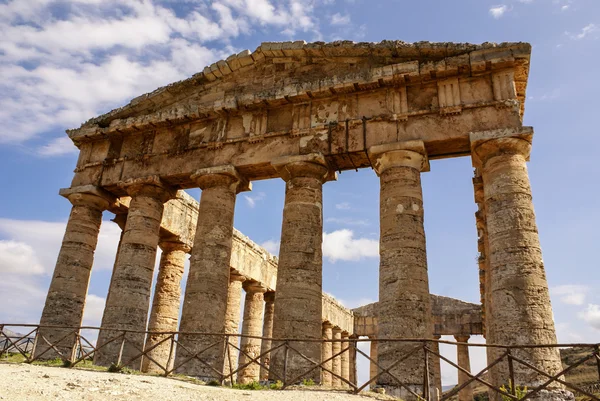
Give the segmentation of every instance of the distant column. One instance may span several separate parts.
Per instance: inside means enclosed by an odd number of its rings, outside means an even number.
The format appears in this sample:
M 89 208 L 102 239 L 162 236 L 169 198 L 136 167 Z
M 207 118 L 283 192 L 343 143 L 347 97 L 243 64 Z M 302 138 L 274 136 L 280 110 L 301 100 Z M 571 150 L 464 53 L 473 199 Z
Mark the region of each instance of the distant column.
M 441 359 L 435 355 L 432 359 L 432 366 L 434 378 L 434 385 L 437 390 L 439 395 L 443 394 L 442 393 L 442 388 L 441 365 Z M 432 350 L 439 354 L 440 354 L 439 343 L 433 342 L 431 344 Z M 433 335 L 435 340 L 440 340 L 441 336 L 437 335 Z
M 233 234 L 233 225 L 236 194 L 249 189 L 250 185 L 237 171 L 233 166 L 229 165 L 198 170 L 192 177 L 202 190 L 200 201 L 196 233 L 190 263 L 190 267 L 182 309 L 180 331 L 189 332 L 218 333 L 214 335 L 200 335 L 190 334 L 180 335 L 175 364 L 179 373 L 198 377 L 205 381 L 221 381 L 224 368 L 224 342 L 218 343 L 224 337 L 230 278 L 230 265 Z M 195 354 L 210 346 L 198 356 L 204 363 L 195 358 L 189 359 Z
M 350 353 L 348 349 L 347 351 L 343 352 L 341 356 L 341 376 L 346 380 L 350 381 L 350 359 L 349 355 Z M 348 332 L 343 331 L 341 334 L 341 337 L 343 341 L 341 344 L 341 349 L 343 350 L 349 347 L 349 336 Z M 348 383 L 341 381 L 340 385 L 343 387 L 348 387 Z
M 35 356 L 44 359 L 54 359 L 60 355 L 46 343 L 45 339 L 53 345 L 68 359 L 72 357 L 71 353 L 76 343 L 76 334 L 68 335 L 75 328 L 81 326 L 95 250 L 102 218 L 102 214 L 114 200 L 112 196 L 98 188 L 90 186 L 85 193 L 76 189 L 61 190 L 61 195 L 65 196 L 73 204 L 46 299 L 40 322 L 41 326 L 47 325 L 72 327 L 73 329 L 41 328 L 39 332 Z
M 242 334 L 246 336 L 252 336 L 261 337 L 263 324 L 264 296 L 266 288 L 257 283 L 249 282 L 244 282 L 244 289 L 246 293 L 244 309 L 244 317 L 242 329 Z M 241 369 L 238 375 L 238 383 L 245 384 L 259 381 L 260 365 L 254 362 L 245 367 L 241 367 L 260 355 L 261 344 L 261 340 L 257 338 L 242 337 L 241 341 L 239 361 L 239 365 Z
M 322 241 L 323 219 L 322 184 L 330 178 L 330 172 L 324 157 L 319 153 L 278 159 L 272 162 L 273 167 L 286 182 L 286 190 L 277 276 L 277 300 L 275 304 L 273 336 L 277 338 L 296 338 L 314 340 L 320 339 L 322 326 Z M 310 369 L 314 365 L 295 352 L 290 352 L 287 362 L 287 370 L 288 378 L 297 380 L 310 379 L 318 383 L 321 379 L 321 369 Z M 321 361 L 321 345 L 317 342 L 293 343 L 303 355 L 315 362 Z M 282 348 L 272 353 L 272 372 L 283 376 L 285 352 Z
M 270 354 L 266 353 L 272 346 L 272 342 L 270 339 L 273 335 L 274 301 L 275 303 L 275 292 L 269 291 L 264 294 L 265 307 L 264 314 L 264 321 L 262 337 L 263 337 L 261 348 L 261 354 L 264 354 L 261 359 L 262 365 L 269 367 L 270 365 Z M 260 368 L 260 380 L 268 380 L 269 371 L 263 367 Z
M 349 357 L 350 370 L 349 373 L 349 381 L 355 385 L 357 384 L 357 363 L 356 365 L 357 357 L 357 353 L 356 348 L 357 344 L 356 340 L 359 338 L 355 335 L 350 336 L 350 343 L 353 345 L 350 350 Z
M 162 241 L 159 245 L 162 251 L 148 327 L 148 332 L 177 332 L 180 307 L 181 291 L 181 280 L 183 275 L 186 256 L 190 249 L 189 245 L 179 242 Z M 170 335 L 162 334 L 148 333 L 145 350 L 155 347 L 147 353 L 148 357 L 144 357 L 143 361 L 142 370 L 149 373 L 164 373 L 163 367 L 170 369 L 173 357 L 172 353 L 171 340 L 166 340 Z
M 372 146 L 369 151 L 380 179 L 380 258 L 378 330 L 380 339 L 393 338 L 432 338 L 433 328 L 428 277 L 422 189 L 421 184 L 421 171 L 428 171 L 429 165 L 423 141 L 410 141 L 388 145 Z M 416 353 L 392 369 L 391 373 L 415 393 L 420 394 L 423 389 L 424 366 L 422 354 Z M 390 342 L 380 342 L 378 352 L 382 366 L 389 366 L 418 345 L 417 343 Z M 415 400 L 414 396 L 387 374 L 378 377 L 377 384 L 385 388 L 387 394 L 409 401 Z
M 322 325 L 322 340 L 333 340 L 333 326 L 327 322 L 323 322 Z M 322 342 L 322 361 L 326 361 L 332 357 L 332 342 Z M 332 386 L 332 377 L 331 373 L 325 370 L 322 370 L 322 385 L 327 386 Z M 332 370 L 332 362 L 330 359 L 328 362 L 324 362 L 323 365 L 326 369 Z
M 341 355 L 335 356 L 336 354 L 340 353 L 341 349 L 341 336 L 342 330 L 338 327 L 334 326 L 333 331 L 333 340 L 339 340 L 332 342 L 332 356 L 334 356 L 332 366 L 332 370 L 336 375 L 341 376 L 342 371 L 341 360 Z M 339 377 L 333 376 L 332 379 L 332 387 L 341 387 L 341 381 Z
M 224 364 L 224 374 L 227 375 L 236 370 L 238 366 L 239 351 L 231 345 L 234 345 L 240 348 L 239 333 L 239 325 L 241 304 L 242 284 L 246 278 L 243 276 L 231 273 L 230 276 L 230 281 L 228 291 L 225 327 L 225 334 L 234 334 L 229 339 L 228 351 L 226 354 Z M 228 381 L 235 382 L 237 376 L 236 372 L 231 379 L 225 380 Z
M 471 371 L 470 364 L 469 350 L 468 345 L 464 345 L 469 341 L 470 336 L 467 335 L 463 336 L 455 336 L 455 340 L 459 343 L 465 343 L 463 344 L 457 344 L 457 365 L 469 372 Z M 470 385 L 459 391 L 458 401 L 473 401 L 473 390 L 471 385 Z M 465 373 L 459 370 L 458 371 L 458 385 L 460 386 L 469 380 L 469 376 Z
M 379 372 L 379 367 L 375 364 L 378 363 L 378 346 L 377 341 L 371 339 L 370 344 L 370 351 L 369 356 L 372 361 L 370 361 L 370 379 L 374 378 Z M 373 388 L 376 384 L 376 382 L 371 382 L 370 387 Z
M 159 236 L 159 231 L 165 202 L 176 195 L 176 191 L 164 185 L 157 176 L 126 181 L 123 186 L 132 197 L 125 228 L 113 274 L 112 284 L 102 320 L 103 327 L 112 330 L 101 330 L 98 338 L 99 350 L 95 355 L 94 364 L 105 366 L 117 363 L 120 352 L 122 355 L 121 362 L 138 371 L 141 367 L 141 357 L 131 360 L 143 349 L 149 309 L 152 282 Z M 121 352 L 121 341 L 108 341 L 121 333 L 121 330 L 137 331 L 128 333 Z

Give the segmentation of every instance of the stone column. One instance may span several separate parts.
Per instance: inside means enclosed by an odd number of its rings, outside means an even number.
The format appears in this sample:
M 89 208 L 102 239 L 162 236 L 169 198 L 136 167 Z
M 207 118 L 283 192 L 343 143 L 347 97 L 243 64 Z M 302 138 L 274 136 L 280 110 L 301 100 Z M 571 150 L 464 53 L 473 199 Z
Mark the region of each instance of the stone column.
M 484 191 L 484 200 L 489 248 L 490 292 L 491 311 L 493 315 L 488 317 L 486 326 L 496 343 L 508 345 L 529 344 L 536 345 L 557 343 L 547 281 L 545 274 L 526 163 L 529 158 L 533 131 L 529 126 L 516 129 L 510 129 L 472 133 L 470 137 L 474 165 L 481 168 Z M 525 360 L 551 375 L 558 373 L 561 369 L 561 359 L 557 348 L 538 348 L 514 351 L 516 356 Z M 545 381 L 544 377 L 519 364 L 515 364 L 515 385 L 533 387 Z M 566 391 L 557 383 L 553 383 L 548 389 L 535 396 L 535 400 L 559 400 L 572 399 L 572 394 Z M 499 382 L 492 384 L 499 385 L 508 382 L 507 363 L 499 367 Z
M 322 185 L 330 176 L 330 171 L 322 154 L 312 154 L 273 160 L 272 165 L 286 182 L 286 190 L 277 278 L 277 300 L 275 304 L 273 336 L 278 338 L 320 339 L 322 325 L 322 231 L 323 227 L 322 204 Z M 311 379 L 318 383 L 322 377 L 319 369 L 300 375 L 314 366 L 292 350 L 288 355 L 287 379 L 291 380 L 298 377 L 297 381 L 304 379 Z M 293 343 L 302 354 L 316 362 L 321 361 L 321 345 L 317 342 Z M 279 349 L 272 353 L 272 370 L 283 377 L 285 350 Z
M 374 378 L 378 373 L 379 369 L 376 363 L 378 363 L 378 346 L 377 341 L 371 340 L 370 343 L 370 350 L 369 357 L 373 360 L 371 361 L 370 362 L 370 379 Z M 371 390 L 376 384 L 376 382 L 371 382 L 370 386 Z
M 231 273 L 230 276 L 230 281 L 228 289 L 225 328 L 225 333 L 230 334 L 234 334 L 235 336 L 229 337 L 229 343 L 239 347 L 240 343 L 238 335 L 239 333 L 239 325 L 241 302 L 242 284 L 245 280 L 244 276 Z M 239 351 L 229 344 L 228 353 L 225 354 L 224 369 L 224 374 L 227 375 L 236 370 L 238 366 Z M 237 372 L 231 379 L 225 380 L 228 381 L 234 382 L 237 376 Z
M 244 289 L 246 293 L 244 309 L 244 316 L 242 330 L 243 335 L 260 337 L 262 333 L 264 302 L 264 294 L 267 289 L 258 283 L 248 282 L 244 282 Z M 244 352 L 240 352 L 239 363 L 240 367 L 248 363 L 254 358 L 260 355 L 261 344 L 261 340 L 256 338 L 242 337 L 240 349 Z M 245 384 L 259 381 L 260 365 L 255 362 L 241 369 L 238 375 L 238 383 Z
M 432 359 L 432 367 L 434 379 L 434 385 L 437 390 L 438 398 L 442 393 L 442 388 L 441 365 L 441 359 L 435 355 Z M 440 354 L 439 343 L 433 342 L 431 345 L 432 350 L 439 354 Z M 441 335 L 434 335 L 434 340 L 441 340 Z
M 162 252 L 148 327 L 148 332 L 160 332 L 177 331 L 178 327 L 181 293 L 181 282 L 187 253 L 192 249 L 184 243 L 163 241 L 159 244 Z M 156 373 L 165 373 L 162 367 L 171 368 L 173 356 L 171 346 L 172 340 L 165 340 L 170 335 L 148 333 L 145 349 L 149 349 L 159 343 L 161 343 L 147 353 L 150 358 L 144 357 L 142 367 L 143 372 Z M 153 363 L 149 358 L 155 359 Z M 158 366 L 155 362 L 162 366 Z
M 425 233 L 423 222 L 424 216 L 420 173 L 429 169 L 423 141 L 410 141 L 396 144 L 374 146 L 369 149 L 371 160 L 375 161 L 375 169 L 380 178 L 380 261 L 378 330 L 380 339 L 391 338 L 432 338 L 433 329 L 428 280 Z M 393 368 L 391 373 L 417 394 L 421 393 L 423 388 L 424 366 L 422 354 L 418 352 Z M 413 349 L 419 343 L 381 342 L 378 349 L 379 359 L 382 366 L 389 366 Z M 396 382 L 390 375 L 385 374 L 379 377 L 377 384 L 384 387 L 387 394 L 409 401 L 415 400 L 413 396 Z
M 275 299 L 275 292 L 269 291 L 264 294 L 265 307 L 264 312 L 264 320 L 262 336 L 263 338 L 261 346 L 261 354 L 264 354 L 261 359 L 262 365 L 269 367 L 270 365 L 270 353 L 265 354 L 272 346 L 272 341 L 269 339 L 272 338 L 273 332 L 274 303 Z M 261 366 L 260 373 L 260 380 L 268 380 L 269 371 Z
M 350 352 L 348 350 L 341 354 L 341 377 L 349 381 L 350 379 L 350 360 L 349 356 Z M 341 337 L 343 341 L 341 344 L 341 349 L 343 350 L 349 347 L 349 336 L 348 332 L 343 331 L 341 334 Z M 340 385 L 343 387 L 349 387 L 346 382 L 341 381 Z
M 76 328 L 81 326 L 95 250 L 102 218 L 102 213 L 114 199 L 107 193 L 97 188 L 91 187 L 86 188 L 61 190 L 61 195 L 65 196 L 73 204 L 57 260 L 39 325 L 64 326 Z M 41 328 L 38 333 L 38 338 L 35 356 L 41 355 L 40 359 L 53 359 L 59 357 L 58 353 L 43 340 L 42 336 L 57 348 L 66 358 L 70 358 L 76 342 L 76 336 L 68 333 L 74 329 Z
M 322 340 L 333 340 L 333 326 L 327 322 L 322 323 Z M 322 342 L 322 362 L 332 357 L 332 342 Z M 332 376 L 330 372 L 323 370 L 322 371 L 321 385 L 325 386 L 332 386 Z M 331 371 L 332 371 L 332 360 L 323 363 L 323 366 Z
M 192 177 L 202 190 L 199 208 L 199 215 L 192 253 L 190 260 L 190 270 L 186 287 L 181 317 L 180 332 L 224 333 L 226 320 L 227 300 L 230 278 L 230 266 L 233 232 L 234 209 L 237 193 L 249 189 L 250 185 L 237 171 L 233 166 L 222 166 L 198 170 Z M 214 344 L 223 339 L 222 335 L 202 335 L 187 334 L 179 336 L 180 344 L 176 356 L 177 372 L 199 378 L 206 381 L 221 380 L 224 367 L 224 341 L 220 345 Z M 197 353 L 213 344 L 213 346 L 197 356 L 210 365 L 212 369 L 193 357 Z
M 338 327 L 333 327 L 333 340 L 339 340 L 332 342 L 332 356 L 334 357 L 332 361 L 332 370 L 336 375 L 341 376 L 342 371 L 341 362 L 341 356 L 334 356 L 341 351 L 341 347 L 342 343 L 340 343 L 342 330 Z M 341 387 L 341 381 L 339 377 L 333 376 L 332 379 L 332 387 Z
M 126 181 L 123 186 L 132 197 L 123 236 L 114 269 L 110 294 L 107 300 L 102 321 L 102 327 L 115 330 L 100 330 L 98 344 L 103 347 L 95 354 L 94 364 L 108 366 L 118 361 L 122 340 L 107 342 L 119 334 L 121 330 L 146 331 L 153 274 L 159 237 L 159 231 L 165 202 L 176 195 L 176 191 L 162 184 L 158 177 L 145 178 Z M 141 357 L 131 361 L 144 347 L 145 333 L 128 333 L 122 351 L 121 363 L 125 363 L 130 368 L 139 370 L 141 366 Z
M 359 338 L 353 334 L 350 338 L 350 341 L 353 346 L 350 350 L 349 357 L 349 362 L 350 366 L 349 377 L 350 382 L 356 385 L 357 383 L 357 353 L 356 348 L 357 344 L 356 340 Z
M 470 336 L 467 335 L 463 336 L 454 336 L 456 341 L 459 343 L 466 343 L 464 344 L 457 344 L 457 365 L 469 372 L 471 372 L 470 364 L 469 349 L 467 345 Z M 473 390 L 471 384 L 460 391 L 458 395 L 458 401 L 473 401 Z M 465 373 L 459 370 L 458 371 L 458 385 L 461 385 L 469 380 L 469 376 Z
M 127 213 L 121 213 L 116 215 L 115 214 L 115 218 L 111 220 L 118 225 L 121 230 L 119 241 L 117 247 L 117 251 L 115 256 L 115 260 L 113 264 L 113 268 L 111 273 L 111 277 L 105 303 L 109 300 L 114 281 L 114 277 L 115 267 L 117 265 L 119 252 L 121 247 L 127 219 Z

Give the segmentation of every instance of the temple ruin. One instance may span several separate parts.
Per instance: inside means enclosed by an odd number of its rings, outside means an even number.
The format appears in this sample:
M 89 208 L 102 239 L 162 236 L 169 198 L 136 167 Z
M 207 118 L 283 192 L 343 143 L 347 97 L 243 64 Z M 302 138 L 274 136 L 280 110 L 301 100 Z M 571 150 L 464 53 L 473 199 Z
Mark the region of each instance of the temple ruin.
M 340 387 L 345 383 L 324 370 L 311 368 L 310 360 L 319 361 L 336 354 L 352 336 L 371 336 L 380 340 L 454 335 L 463 344 L 471 334 L 484 334 L 488 343 L 511 345 L 556 343 L 556 336 L 540 248 L 526 163 L 529 159 L 533 129 L 522 125 L 531 48 L 527 43 L 468 44 L 386 41 L 377 44 L 345 42 L 301 42 L 264 43 L 253 52 L 244 51 L 206 67 L 203 72 L 132 100 L 128 105 L 92 119 L 67 133 L 80 151 L 71 187 L 60 191 L 73 205 L 40 324 L 80 327 L 102 212 L 111 211 L 122 230 L 98 343 L 108 342 L 116 330 L 180 331 L 176 354 L 157 345 L 152 357 L 178 365 L 178 372 L 211 380 L 246 356 L 227 361 L 221 348 L 213 347 L 202 355 L 216 370 L 189 358 L 238 326 L 241 290 L 246 292 L 242 333 L 272 338 L 312 340 L 297 344 L 304 357 L 294 353 L 284 366 L 281 347 L 268 355 L 269 372 L 253 364 L 238 373 L 237 380 L 244 382 L 282 373 Z M 371 167 L 380 179 L 380 247 L 379 298 L 378 305 L 349 311 L 322 293 L 322 187 L 340 171 Z M 482 307 L 430 295 L 428 282 L 421 175 L 430 170 L 429 160 L 469 156 L 473 162 Z M 251 190 L 251 181 L 280 178 L 287 182 L 278 262 L 232 227 L 236 194 Z M 411 357 L 377 379 L 377 385 L 408 401 L 416 398 L 393 380 L 391 374 L 416 391 L 422 389 L 424 376 L 433 389 L 439 389 L 439 369 L 426 370 L 423 360 Z M 98 365 L 114 363 L 117 354 L 135 355 L 138 349 L 160 342 L 160 335 L 131 334 L 124 349 L 112 342 L 94 356 Z M 518 349 L 518 356 L 553 374 L 562 370 L 558 350 L 549 348 Z M 406 342 L 374 341 L 378 363 L 389 367 L 411 348 Z M 331 360 L 331 370 L 351 382 L 356 381 L 355 356 L 350 353 Z M 533 386 L 545 382 L 545 377 L 519 366 L 513 374 L 520 385 Z M 534 400 L 566 400 L 573 397 L 554 382 Z M 57 348 L 70 349 L 72 338 L 57 328 L 43 328 L 43 335 L 60 343 Z M 252 356 L 274 345 L 247 336 L 239 345 Z M 192 254 L 180 319 L 179 293 L 185 255 Z M 489 372 L 495 386 L 508 382 L 509 373 L 503 364 Z M 150 298 L 156 251 L 163 250 L 154 299 Z M 191 188 L 202 189 L 199 204 L 182 191 Z M 140 367 L 151 372 L 153 362 L 145 358 Z M 465 348 L 459 348 L 459 360 L 466 367 Z M 333 343 L 318 342 L 321 338 L 341 340 Z

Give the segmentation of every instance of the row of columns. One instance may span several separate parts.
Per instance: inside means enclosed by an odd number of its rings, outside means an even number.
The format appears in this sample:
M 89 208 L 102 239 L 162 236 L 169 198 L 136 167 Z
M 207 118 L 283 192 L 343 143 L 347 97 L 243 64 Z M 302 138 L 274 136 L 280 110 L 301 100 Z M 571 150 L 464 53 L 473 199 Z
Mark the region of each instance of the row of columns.
M 356 352 L 355 348 L 350 346 L 351 339 L 349 333 L 336 326 L 328 322 L 322 323 L 322 339 L 326 341 L 321 343 L 322 351 L 321 359 L 323 363 L 324 368 L 321 372 L 321 384 L 325 386 L 344 388 L 350 388 L 349 383 L 356 384 Z
M 472 158 L 482 174 L 483 200 L 488 247 L 489 305 L 486 309 L 486 331 L 495 342 L 507 344 L 532 344 L 555 343 L 556 339 L 525 163 L 529 156 L 531 135 L 525 129 L 517 131 L 493 131 L 471 134 Z M 369 156 L 380 179 L 380 231 L 379 338 L 429 338 L 433 336 L 427 269 L 422 190 L 420 173 L 429 169 L 426 148 L 421 140 L 370 147 Z M 321 153 L 273 160 L 272 166 L 286 182 L 286 190 L 277 281 L 278 294 L 273 313 L 273 338 L 321 339 L 322 244 L 322 185 L 334 177 Z M 192 177 L 202 192 L 196 233 L 179 329 L 183 332 L 225 333 L 234 207 L 237 193 L 250 189 L 250 185 L 232 165 L 199 170 Z M 164 202 L 175 192 L 156 178 L 126 182 L 124 188 L 132 199 L 114 272 L 114 280 L 102 325 L 110 329 L 145 330 L 154 260 Z M 73 195 L 73 209 L 42 318 L 42 324 L 53 322 L 80 324 L 101 214 L 107 203 L 101 196 Z M 178 371 L 207 379 L 217 379 L 215 372 L 192 357 L 201 350 L 203 359 L 219 369 L 224 366 L 223 345 L 212 345 L 217 337 L 181 334 L 174 365 L 189 361 Z M 320 361 L 323 350 L 318 341 L 297 344 L 298 349 L 287 357 L 287 374 L 290 378 L 321 380 L 321 373 L 307 360 Z M 416 354 L 392 369 L 391 373 L 416 392 L 421 390 L 425 370 L 423 360 Z M 537 363 L 551 373 L 560 370 L 559 351 L 537 348 L 520 351 L 519 356 Z M 389 366 L 409 352 L 413 346 L 400 342 L 380 342 L 377 356 L 383 366 Z M 103 329 L 98 344 L 107 344 L 98 357 L 100 363 L 114 362 L 119 351 L 118 343 L 106 343 L 116 331 Z M 399 387 L 390 374 L 378 378 L 378 384 L 386 388 L 388 393 L 411 401 L 412 395 Z M 124 360 L 143 347 L 143 335 L 131 333 L 123 353 Z M 284 351 L 280 349 L 271 354 L 271 368 L 281 376 L 284 369 Z M 516 373 L 519 383 L 530 386 L 542 379 L 519 368 Z M 506 382 L 507 372 L 499 367 L 495 384 Z M 68 319 L 63 316 L 68 309 L 73 314 Z M 71 293 L 64 296 L 65 287 Z

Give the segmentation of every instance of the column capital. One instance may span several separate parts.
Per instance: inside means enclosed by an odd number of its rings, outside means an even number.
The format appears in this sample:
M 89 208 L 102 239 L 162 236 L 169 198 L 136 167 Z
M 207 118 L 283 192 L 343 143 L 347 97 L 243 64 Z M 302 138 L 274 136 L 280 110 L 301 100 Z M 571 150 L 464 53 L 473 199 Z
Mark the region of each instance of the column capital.
M 504 154 L 520 154 L 529 162 L 533 132 L 533 127 L 521 127 L 517 128 L 509 128 L 469 133 L 473 163 L 473 167 L 481 167 L 492 157 Z
M 268 291 L 264 294 L 264 298 L 265 302 L 270 303 L 274 302 L 275 300 L 275 292 L 273 291 Z
M 349 339 L 350 335 L 347 331 L 342 331 L 341 335 L 342 337 L 342 339 Z
M 73 205 L 80 206 L 88 206 L 101 211 L 107 210 L 118 203 L 117 198 L 113 195 L 100 187 L 92 185 L 85 185 L 68 188 L 63 188 L 59 190 L 59 195 L 60 195 L 68 199 Z
M 323 182 L 337 180 L 337 173 L 330 168 L 324 156 L 320 153 L 311 153 L 313 154 L 280 157 L 273 160 L 271 164 L 280 176 L 286 182 L 293 178 L 300 177 L 310 177 L 319 179 Z
M 166 241 L 161 241 L 159 242 L 159 246 L 162 250 L 163 252 L 176 251 L 182 251 L 186 253 L 190 253 L 191 249 L 189 245 L 182 242 L 176 241 L 172 241 L 164 240 Z
M 322 328 L 325 329 L 333 329 L 334 326 L 330 323 L 330 322 L 326 321 L 322 323 Z
M 189 177 L 195 181 L 198 186 L 203 190 L 210 188 L 222 186 L 227 186 L 232 187 L 236 193 L 250 191 L 252 188 L 251 182 L 241 175 L 233 165 L 224 165 L 220 166 L 199 169 Z
M 137 178 L 132 178 L 120 183 L 119 187 L 123 189 L 131 196 L 136 196 L 138 195 L 151 197 L 160 200 L 164 203 L 176 197 L 177 190 L 165 184 L 156 174 L 152 176 Z
M 337 334 L 341 335 L 342 331 L 343 331 L 340 327 L 336 326 L 333 326 L 332 332 L 333 330 L 334 335 L 338 335 Z
M 368 150 L 369 157 L 374 163 L 374 168 L 378 175 L 390 167 L 412 167 L 422 172 L 426 172 L 430 170 L 429 162 L 423 140 L 413 140 L 409 141 L 371 146 Z
M 246 277 L 242 275 L 234 273 L 230 273 L 230 277 L 229 279 L 230 283 L 233 282 L 242 282 L 242 283 L 246 281 Z
M 470 335 L 454 335 L 455 340 L 460 343 L 466 343 L 469 341 L 470 337 Z
M 253 294 L 262 293 L 264 294 L 267 290 L 267 288 L 260 283 L 259 282 L 247 280 L 248 281 L 244 281 L 242 285 L 244 290 L 248 295 L 248 293 Z

